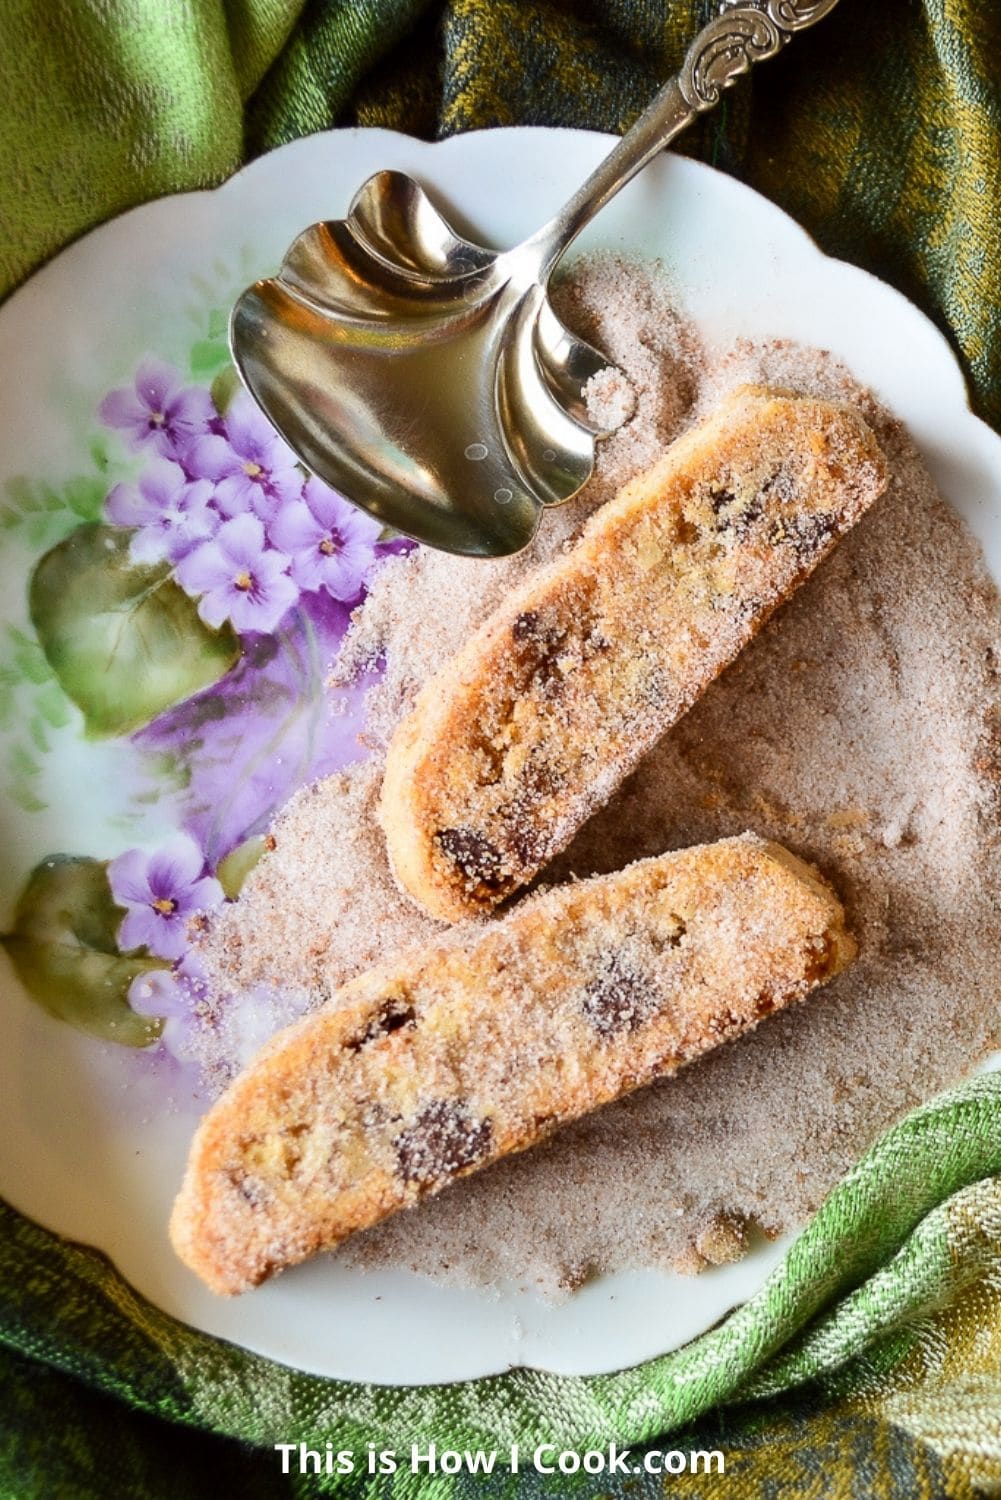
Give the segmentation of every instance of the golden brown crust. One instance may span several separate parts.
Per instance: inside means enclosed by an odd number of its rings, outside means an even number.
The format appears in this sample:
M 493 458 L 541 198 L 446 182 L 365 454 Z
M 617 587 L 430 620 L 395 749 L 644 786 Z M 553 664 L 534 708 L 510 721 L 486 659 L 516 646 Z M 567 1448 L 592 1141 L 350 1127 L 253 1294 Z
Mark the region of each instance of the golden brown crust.
M 423 689 L 390 745 L 380 811 L 394 872 L 405 889 L 434 916 L 453 921 L 488 911 L 534 877 L 728 663 L 886 487 L 885 459 L 863 419 L 849 407 L 745 386 L 593 517 L 575 548 L 522 586 Z
M 502 1156 L 523 1150 L 569 1120 L 678 1068 L 803 995 L 850 963 L 856 952 L 840 904 L 816 872 L 777 846 L 746 836 L 642 861 L 614 875 L 563 886 L 524 901 L 503 921 L 457 930 L 431 949 L 389 961 L 348 984 L 330 1005 L 276 1037 L 211 1110 L 199 1127 L 170 1225 L 179 1256 L 218 1293 L 236 1293 Z

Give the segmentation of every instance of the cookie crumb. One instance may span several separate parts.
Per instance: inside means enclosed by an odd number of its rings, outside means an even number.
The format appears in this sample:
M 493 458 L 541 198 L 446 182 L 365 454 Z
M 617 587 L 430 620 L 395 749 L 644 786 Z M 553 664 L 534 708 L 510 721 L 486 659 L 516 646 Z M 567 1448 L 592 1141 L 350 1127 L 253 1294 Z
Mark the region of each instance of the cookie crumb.
M 713 1213 L 695 1236 L 694 1249 L 702 1261 L 711 1266 L 721 1266 L 735 1263 L 744 1257 L 749 1245 L 749 1227 L 747 1219 L 741 1214 L 723 1210 Z

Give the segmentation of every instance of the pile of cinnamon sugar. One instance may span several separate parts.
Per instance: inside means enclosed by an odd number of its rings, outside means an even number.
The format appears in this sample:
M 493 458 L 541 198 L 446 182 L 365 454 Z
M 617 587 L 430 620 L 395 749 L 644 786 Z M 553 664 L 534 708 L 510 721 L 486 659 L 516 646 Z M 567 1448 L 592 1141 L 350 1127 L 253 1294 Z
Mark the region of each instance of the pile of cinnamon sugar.
M 391 1264 L 477 1284 L 506 1279 L 556 1295 L 594 1273 L 628 1266 L 699 1265 L 739 1255 L 754 1224 L 773 1234 L 798 1225 L 886 1124 L 974 1068 L 1001 1040 L 997 954 L 1001 951 L 1001 867 L 999 856 L 1001 606 L 970 532 L 942 500 L 902 428 L 826 354 L 780 342 L 711 353 L 671 306 L 670 290 L 657 268 L 603 257 L 580 262 L 559 294 L 563 318 L 613 358 L 631 384 L 632 416 L 600 447 L 596 475 L 582 497 L 551 515 L 529 553 L 494 563 L 421 550 L 387 563 L 357 616 L 336 670 L 342 678 L 384 656 L 386 669 L 369 702 L 368 760 L 295 796 L 273 826 L 274 847 L 207 933 L 202 956 L 219 989 L 269 985 L 322 1004 L 344 980 L 397 949 L 422 943 L 442 931 L 394 886 L 374 814 L 385 742 L 422 681 L 440 666 L 526 571 L 570 542 L 586 516 L 735 384 L 751 380 L 856 403 L 875 429 L 892 467 L 891 490 L 545 873 L 550 882 L 619 868 L 636 858 L 750 829 L 817 863 L 843 896 L 862 951 L 856 966 L 803 1005 L 671 1079 L 580 1121 L 540 1148 L 502 1163 L 347 1243 L 337 1254 L 359 1265 Z M 208 1030 L 202 1048 L 206 1069 L 223 1080 L 233 1060 Z M 618 383 L 597 390 L 613 417 L 630 408 Z

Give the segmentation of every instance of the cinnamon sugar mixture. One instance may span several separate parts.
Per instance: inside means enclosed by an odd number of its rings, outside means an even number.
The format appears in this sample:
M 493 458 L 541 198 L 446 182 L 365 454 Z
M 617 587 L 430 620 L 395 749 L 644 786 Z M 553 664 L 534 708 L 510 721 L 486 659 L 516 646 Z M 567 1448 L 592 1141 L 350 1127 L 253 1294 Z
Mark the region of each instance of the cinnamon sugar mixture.
M 596 475 L 580 499 L 548 515 L 533 549 L 517 558 L 485 563 L 422 550 L 386 563 L 356 619 L 336 669 L 342 678 L 384 656 L 385 672 L 370 696 L 369 760 L 295 796 L 274 825 L 275 845 L 211 928 L 202 951 L 210 977 L 221 989 L 266 984 L 322 1002 L 345 980 L 401 947 L 421 944 L 442 931 L 395 888 L 374 816 L 384 744 L 420 683 L 449 657 L 524 573 L 569 542 L 587 515 L 734 385 L 751 380 L 858 403 L 891 461 L 892 488 L 545 873 L 549 881 L 618 869 L 636 858 L 750 829 L 817 863 L 843 897 L 862 952 L 854 967 L 808 1001 L 673 1078 L 587 1117 L 532 1152 L 501 1163 L 350 1241 L 337 1253 L 354 1263 L 403 1265 L 427 1274 L 480 1283 L 506 1279 L 556 1295 L 596 1272 L 645 1265 L 700 1266 L 739 1255 L 754 1224 L 771 1233 L 800 1225 L 876 1134 L 905 1111 L 968 1073 L 1000 1040 L 1001 865 L 999 859 L 1001 606 L 970 533 L 940 497 L 902 428 L 826 354 L 781 343 L 709 353 L 675 312 L 658 269 L 605 257 L 579 263 L 560 295 L 563 318 L 612 356 L 632 385 L 600 380 L 593 395 L 604 413 L 633 415 L 600 447 Z M 231 1060 L 206 1030 L 205 1068 L 223 1080 Z

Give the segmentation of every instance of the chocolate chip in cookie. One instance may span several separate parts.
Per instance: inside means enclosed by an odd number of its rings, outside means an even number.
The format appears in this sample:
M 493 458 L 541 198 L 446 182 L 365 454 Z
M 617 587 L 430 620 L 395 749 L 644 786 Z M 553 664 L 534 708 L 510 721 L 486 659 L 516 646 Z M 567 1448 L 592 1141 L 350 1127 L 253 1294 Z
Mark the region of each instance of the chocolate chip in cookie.
M 772 545 L 783 543 L 791 544 L 798 555 L 806 560 L 825 546 L 838 530 L 839 520 L 838 515 L 824 512 L 816 512 L 785 517 L 775 522 L 770 530 L 769 540 Z
M 366 1044 L 381 1037 L 416 1024 L 416 1011 L 401 996 L 390 996 L 384 1001 L 363 1032 L 346 1044 L 350 1050 L 356 1051 Z
M 475 1164 L 484 1158 L 489 1150 L 491 1134 L 491 1121 L 474 1119 L 460 1102 L 452 1100 L 435 1100 L 424 1107 L 412 1123 L 396 1137 L 393 1143 L 400 1174 L 405 1181 L 428 1186 Z
M 500 876 L 502 863 L 500 851 L 486 837 L 475 830 L 464 827 L 439 829 L 435 835 L 435 841 L 443 853 L 456 867 L 465 879 L 489 885 L 496 882 Z
M 603 958 L 600 970 L 584 989 L 582 1007 L 586 1018 L 598 1033 L 604 1036 L 639 1029 L 658 1009 L 659 997 L 650 976 L 640 971 L 627 959 L 620 955 L 613 954 Z
M 742 503 L 732 491 L 723 489 L 710 493 L 710 505 L 715 517 L 715 530 L 720 533 L 732 531 L 735 536 L 742 539 L 747 533 L 751 525 L 763 515 L 766 495 L 762 492 L 752 495 L 750 499 Z

